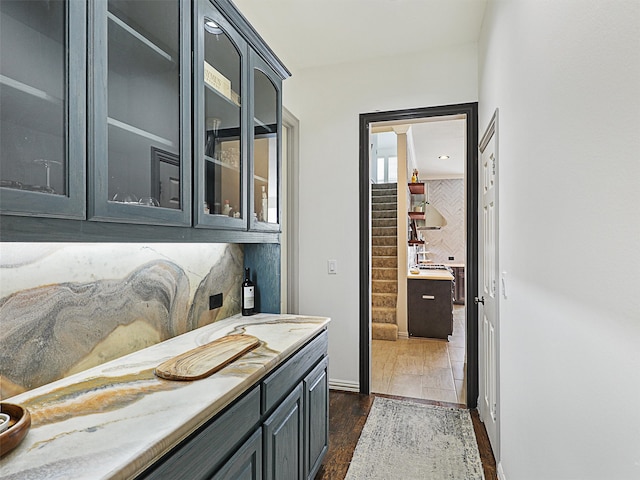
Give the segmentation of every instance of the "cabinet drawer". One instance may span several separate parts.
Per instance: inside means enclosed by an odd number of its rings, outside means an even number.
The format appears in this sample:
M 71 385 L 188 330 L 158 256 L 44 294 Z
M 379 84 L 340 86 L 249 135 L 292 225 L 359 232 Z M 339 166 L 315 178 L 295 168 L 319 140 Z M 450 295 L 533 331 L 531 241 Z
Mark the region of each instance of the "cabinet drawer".
M 282 398 L 296 386 L 316 363 L 325 355 L 328 345 L 328 332 L 325 330 L 309 343 L 291 357 L 287 362 L 268 377 L 262 384 L 262 412 L 263 414 L 269 411 L 282 400 Z
M 142 477 L 148 479 L 180 479 L 191 480 L 209 478 L 214 470 L 236 449 L 247 433 L 253 430 L 260 420 L 260 388 L 258 386 L 223 413 L 217 416 L 208 424 L 167 455 L 167 459 L 156 468 Z

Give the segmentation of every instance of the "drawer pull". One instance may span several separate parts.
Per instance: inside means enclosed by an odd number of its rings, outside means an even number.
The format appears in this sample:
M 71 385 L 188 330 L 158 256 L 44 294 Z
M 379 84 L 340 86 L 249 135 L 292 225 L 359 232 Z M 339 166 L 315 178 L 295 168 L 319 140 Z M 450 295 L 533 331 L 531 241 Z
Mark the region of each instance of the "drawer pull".
M 422 295 L 422 299 L 429 300 L 435 300 L 435 296 L 433 295 Z

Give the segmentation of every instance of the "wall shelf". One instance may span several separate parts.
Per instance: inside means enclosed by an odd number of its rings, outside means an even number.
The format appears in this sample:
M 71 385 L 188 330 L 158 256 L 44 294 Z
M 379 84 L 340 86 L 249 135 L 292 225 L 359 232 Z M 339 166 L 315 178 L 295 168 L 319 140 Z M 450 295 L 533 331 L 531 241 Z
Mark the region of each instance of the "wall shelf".
M 415 183 L 408 183 L 408 188 L 409 194 L 408 201 L 409 207 L 408 216 L 410 221 L 411 229 L 410 238 L 408 242 L 409 246 L 420 245 L 424 245 L 424 241 L 419 239 L 419 234 L 416 228 L 415 223 L 416 220 L 425 220 L 425 214 L 424 210 L 425 206 L 425 185 L 422 181 Z M 422 211 L 416 211 L 416 209 L 420 209 Z
M 408 186 L 410 194 L 414 195 L 423 194 L 425 193 L 425 183 L 423 182 L 419 182 L 417 183 L 409 183 Z

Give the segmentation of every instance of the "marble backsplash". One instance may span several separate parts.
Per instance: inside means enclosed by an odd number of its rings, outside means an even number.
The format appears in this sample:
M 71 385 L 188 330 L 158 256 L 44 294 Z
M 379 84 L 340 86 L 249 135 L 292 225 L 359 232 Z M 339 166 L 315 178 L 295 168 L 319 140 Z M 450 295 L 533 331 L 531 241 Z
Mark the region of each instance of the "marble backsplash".
M 243 272 L 243 247 L 231 244 L 165 244 L 1 243 L 0 248 L 0 398 L 5 398 L 86 369 L 240 312 L 240 288 Z M 223 306 L 209 311 L 209 295 L 223 292 Z

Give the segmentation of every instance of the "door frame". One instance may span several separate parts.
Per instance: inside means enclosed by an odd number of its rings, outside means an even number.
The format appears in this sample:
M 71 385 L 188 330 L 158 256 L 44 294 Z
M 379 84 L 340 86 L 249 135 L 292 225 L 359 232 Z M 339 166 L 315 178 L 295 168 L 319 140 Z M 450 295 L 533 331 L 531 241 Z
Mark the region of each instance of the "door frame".
M 285 193 L 282 198 L 281 227 L 281 313 L 299 313 L 299 215 L 299 130 L 300 126 L 299 121 L 290 111 L 282 106 L 282 126 L 288 130 L 286 142 L 281 148 L 286 151 L 286 160 L 281 167 L 283 176 L 281 191 Z
M 465 274 L 466 294 L 465 311 L 466 309 L 467 403 L 468 408 L 476 408 L 478 395 L 478 308 L 470 299 L 477 295 L 478 287 L 478 102 L 360 114 L 359 121 L 359 166 L 360 170 L 359 191 L 359 362 L 359 381 L 360 393 L 369 395 L 371 388 L 371 308 L 370 243 L 371 239 L 370 218 L 369 141 L 370 124 L 387 121 L 397 121 L 462 114 L 466 115 L 466 191 L 466 270 Z

